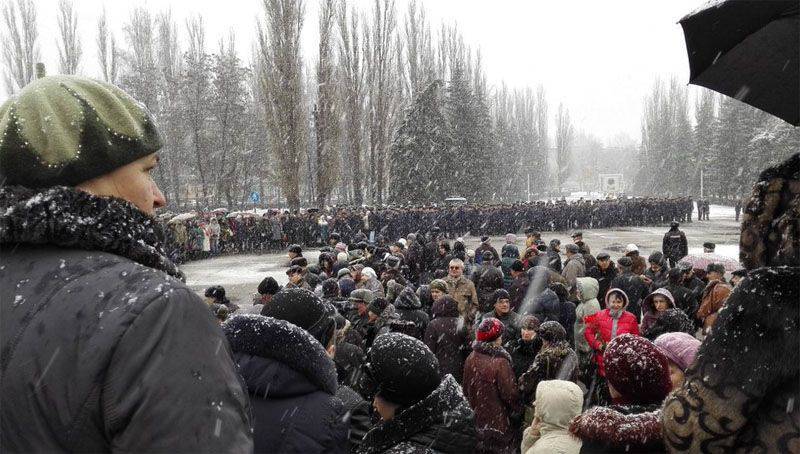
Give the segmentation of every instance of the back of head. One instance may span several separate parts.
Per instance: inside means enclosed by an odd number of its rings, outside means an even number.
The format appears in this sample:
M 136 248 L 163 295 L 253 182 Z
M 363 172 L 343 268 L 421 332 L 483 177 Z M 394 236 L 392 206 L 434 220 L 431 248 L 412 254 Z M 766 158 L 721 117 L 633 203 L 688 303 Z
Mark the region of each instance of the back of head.
M 258 289 L 258 293 L 261 295 L 273 295 L 280 291 L 280 287 L 276 280 L 273 277 L 269 276 L 263 279 L 259 284 Z
M 565 302 L 569 297 L 569 291 L 563 283 L 557 282 L 552 283 L 547 287 L 551 290 L 557 295 L 560 302 Z
M 410 406 L 426 397 L 437 388 L 440 383 L 438 360 L 428 347 L 421 341 L 407 335 L 398 333 L 389 333 L 378 336 L 369 352 L 369 362 L 367 366 L 367 372 L 370 380 L 375 388 L 375 394 L 392 403 L 404 406 Z
M 566 332 L 564 327 L 557 321 L 546 321 L 539 326 L 537 330 L 538 335 L 542 340 L 550 343 L 554 343 L 566 340 Z
M 654 344 L 645 338 L 629 334 L 624 334 L 611 340 L 606 349 L 603 356 L 607 380 L 622 396 L 617 403 L 646 405 L 651 404 L 658 404 L 662 402 L 671 389 L 668 360 Z
M 332 339 L 335 331 L 335 309 L 329 304 L 325 303 L 316 295 L 308 290 L 297 288 L 283 289 L 275 294 L 269 304 L 265 304 L 262 310 L 261 315 L 287 321 L 307 331 L 326 348 Z
M 354 281 L 351 277 L 342 277 L 338 282 L 339 287 L 340 291 L 340 295 L 345 298 L 349 298 L 352 292 L 356 289 L 356 285 Z
M 681 332 L 672 332 L 659 335 L 654 342 L 655 346 L 671 361 L 677 365 L 684 373 L 694 361 L 701 344 L 701 342 L 693 336 L 687 333 Z
M 572 382 L 563 380 L 547 380 L 539 383 L 536 389 L 535 399 L 536 405 L 536 414 L 543 423 L 561 429 L 566 430 L 572 420 L 582 412 L 583 400 L 583 393 L 578 385 Z

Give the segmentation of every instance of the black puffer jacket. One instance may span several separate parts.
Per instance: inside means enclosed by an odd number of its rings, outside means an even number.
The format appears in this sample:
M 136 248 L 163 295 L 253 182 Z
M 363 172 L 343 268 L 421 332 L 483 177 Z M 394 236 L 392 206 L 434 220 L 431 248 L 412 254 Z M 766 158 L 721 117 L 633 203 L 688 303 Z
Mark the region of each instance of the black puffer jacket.
M 400 319 L 414 323 L 415 327 L 412 333 L 406 333 L 418 339 L 422 340 L 429 321 L 429 317 L 425 312 L 421 310 L 422 305 L 419 299 L 411 287 L 405 287 L 398 296 L 394 303 L 396 312 Z
M 1 370 L 0 444 L 5 452 L 59 452 L 70 451 L 111 452 L 251 452 L 253 446 L 247 409 L 248 399 L 237 376 L 225 338 L 204 302 L 178 279 L 180 272 L 165 256 L 158 239 L 156 223 L 126 201 L 101 198 L 61 186 L 37 193 L 23 188 L 5 187 L 0 188 L 0 245 L 3 251 L 0 267 Z
M 504 285 L 503 277 L 503 271 L 498 267 L 488 264 L 483 264 L 478 277 L 474 281 L 478 298 L 479 308 L 481 312 L 485 312 L 491 310 L 491 306 L 490 301 L 494 292 L 499 289 L 502 289 Z
M 449 297 L 444 297 L 435 302 L 432 309 L 434 319 L 428 325 L 424 338 L 426 344 L 436 356 L 439 363 L 440 375 L 443 377 L 449 374 L 453 375 L 460 384 L 462 375 L 466 350 L 468 346 L 468 331 L 463 319 L 459 315 L 456 301 Z
M 259 315 L 243 314 L 229 319 L 223 326 L 251 398 L 253 409 L 254 442 L 255 452 L 304 453 L 347 452 L 348 422 L 342 401 L 336 395 L 338 387 L 335 367 L 322 345 L 306 331 L 288 322 Z
M 381 422 L 367 433 L 358 452 L 365 454 L 388 453 L 396 454 L 421 452 L 456 453 L 460 454 L 474 451 L 476 438 L 474 415 L 458 384 L 453 377 L 448 375 L 432 393 L 412 406 L 403 410 L 391 420 Z

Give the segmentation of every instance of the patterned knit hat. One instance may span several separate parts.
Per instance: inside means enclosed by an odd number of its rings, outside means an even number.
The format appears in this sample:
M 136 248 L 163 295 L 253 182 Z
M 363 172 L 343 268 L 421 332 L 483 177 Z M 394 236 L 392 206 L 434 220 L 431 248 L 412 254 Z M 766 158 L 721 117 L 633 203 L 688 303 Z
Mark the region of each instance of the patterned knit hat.
M 0 107 L 0 179 L 7 185 L 20 185 L 32 188 L 62 185 L 73 186 L 107 173 L 157 151 L 162 147 L 162 139 L 146 107 L 113 85 L 83 77 L 60 75 L 40 78 L 30 83 Z
M 668 360 L 653 343 L 644 338 L 630 334 L 624 334 L 610 341 L 603 356 L 607 381 L 623 396 L 620 403 L 645 405 L 650 404 L 660 404 L 671 389 Z
M 477 340 L 483 342 L 492 342 L 502 335 L 505 330 L 503 323 L 499 320 L 495 318 L 486 318 L 479 325 L 476 335 Z

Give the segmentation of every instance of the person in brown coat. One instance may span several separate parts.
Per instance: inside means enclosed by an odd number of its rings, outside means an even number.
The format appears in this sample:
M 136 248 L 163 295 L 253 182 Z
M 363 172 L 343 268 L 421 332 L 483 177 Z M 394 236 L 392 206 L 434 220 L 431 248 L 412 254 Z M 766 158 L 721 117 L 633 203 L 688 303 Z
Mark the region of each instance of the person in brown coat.
M 701 321 L 703 325 L 703 332 L 707 333 L 717 319 L 718 312 L 722 307 L 725 301 L 731 293 L 732 289 L 724 280 L 724 267 L 719 264 L 709 264 L 707 268 L 707 275 L 709 282 L 703 292 L 700 307 L 696 314 L 697 319 Z
M 631 258 L 633 264 L 631 270 L 636 275 L 642 275 L 647 268 L 647 264 L 644 258 L 640 256 L 638 247 L 632 243 L 626 246 L 625 256 Z
M 478 309 L 478 299 L 475 286 L 472 281 L 468 279 L 463 275 L 464 269 L 464 264 L 462 260 L 458 259 L 453 259 L 449 262 L 448 271 L 448 275 L 444 280 L 447 285 L 448 293 L 458 304 L 459 313 L 467 320 L 471 322 L 474 320 L 475 313 Z
M 473 351 L 466 360 L 464 371 L 464 393 L 475 413 L 475 420 L 478 437 L 476 452 L 483 453 L 516 453 L 519 441 L 512 421 L 517 418 L 522 409 L 510 355 L 501 346 L 504 329 L 502 322 L 493 318 L 487 318 L 480 324 L 476 334 L 477 339 L 473 344 Z

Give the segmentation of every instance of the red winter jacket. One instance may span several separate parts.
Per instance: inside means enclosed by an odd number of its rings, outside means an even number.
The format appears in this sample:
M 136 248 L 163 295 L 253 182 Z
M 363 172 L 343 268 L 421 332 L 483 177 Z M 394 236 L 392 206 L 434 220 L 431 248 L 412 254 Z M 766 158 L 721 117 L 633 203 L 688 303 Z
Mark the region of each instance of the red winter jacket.
M 610 313 L 610 309 L 605 309 L 592 315 L 586 316 L 584 319 L 586 328 L 584 334 L 587 341 L 590 346 L 595 352 L 595 360 L 598 366 L 598 371 L 601 376 L 605 377 L 605 371 L 603 363 L 603 354 L 605 347 L 612 339 L 612 325 L 613 321 Z M 636 317 L 630 312 L 624 311 L 618 321 L 616 336 L 628 333 L 636 335 L 640 334 L 638 323 Z

